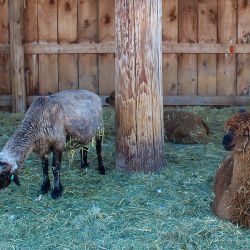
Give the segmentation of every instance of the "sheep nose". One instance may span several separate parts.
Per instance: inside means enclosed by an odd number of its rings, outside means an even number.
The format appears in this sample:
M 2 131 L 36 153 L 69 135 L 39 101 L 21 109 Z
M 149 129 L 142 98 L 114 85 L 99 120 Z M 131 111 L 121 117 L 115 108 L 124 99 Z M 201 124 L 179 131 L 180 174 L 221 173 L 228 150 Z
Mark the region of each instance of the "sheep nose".
M 227 149 L 229 147 L 230 147 L 233 141 L 233 135 L 231 134 L 225 134 L 222 141 L 223 146 Z

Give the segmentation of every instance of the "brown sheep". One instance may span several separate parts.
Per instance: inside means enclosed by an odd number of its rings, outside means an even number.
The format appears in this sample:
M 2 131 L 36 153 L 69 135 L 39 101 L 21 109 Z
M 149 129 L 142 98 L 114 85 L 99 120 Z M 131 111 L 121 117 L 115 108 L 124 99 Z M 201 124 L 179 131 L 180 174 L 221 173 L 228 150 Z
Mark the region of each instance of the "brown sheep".
M 164 109 L 164 123 L 165 137 L 167 141 L 177 143 L 185 144 L 208 143 L 209 139 L 209 129 L 206 123 L 202 119 L 202 118 L 196 115 L 189 112 L 177 110 L 168 110 Z M 115 106 L 115 91 L 112 91 L 109 97 L 106 98 L 106 102 L 114 108 Z
M 214 200 L 212 204 L 212 208 L 213 210 L 217 208 L 216 207 L 226 189 L 229 185 L 230 184 L 233 170 L 233 163 L 234 163 L 232 154 L 229 154 L 224 158 L 220 164 L 218 169 L 217 170 L 214 179 L 214 185 L 213 189 L 215 196 Z
M 225 123 L 225 134 L 222 143 L 225 149 L 232 152 L 220 165 L 220 167 L 217 171 L 215 178 L 214 185 L 215 198 L 212 204 L 212 211 L 220 218 L 228 220 L 233 223 L 247 227 L 250 227 L 250 170 L 249 172 L 250 163 L 250 113 L 240 113 L 233 116 Z

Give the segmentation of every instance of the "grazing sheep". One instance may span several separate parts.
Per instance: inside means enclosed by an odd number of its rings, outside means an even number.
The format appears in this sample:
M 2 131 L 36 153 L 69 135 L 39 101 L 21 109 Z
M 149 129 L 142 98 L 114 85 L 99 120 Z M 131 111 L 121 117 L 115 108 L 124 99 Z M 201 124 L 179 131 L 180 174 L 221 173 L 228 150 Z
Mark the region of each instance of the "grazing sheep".
M 240 113 L 232 116 L 225 124 L 225 134 L 222 143 L 225 149 L 233 152 L 222 163 L 216 174 L 214 185 L 215 198 L 212 204 L 213 212 L 220 218 L 228 220 L 233 223 L 247 227 L 250 227 L 250 113 L 246 112 L 247 113 Z
M 103 130 L 103 125 L 101 117 L 102 105 L 100 98 L 95 94 L 85 90 L 68 90 L 46 97 L 39 97 L 29 108 L 20 126 L 7 142 L 0 153 L 0 189 L 8 186 L 12 180 L 18 185 L 20 185 L 17 173 L 19 168 L 24 162 L 31 151 L 37 154 L 42 159 L 43 175 L 43 182 L 41 188 L 42 193 L 47 193 L 50 188 L 50 182 L 48 174 L 48 154 L 52 152 L 53 156 L 52 168 L 54 180 L 54 188 L 51 194 L 52 198 L 58 198 L 62 192 L 62 187 L 60 177 L 62 154 L 65 149 L 69 149 L 81 147 L 81 167 L 87 166 L 87 150 L 86 146 L 94 136 L 96 140 L 96 150 L 98 158 L 98 169 L 101 174 L 105 174 L 105 169 L 103 165 L 101 151 L 102 135 L 99 131 Z M 66 143 L 68 137 L 70 140 Z
M 209 133 L 210 135 L 209 129 L 206 123 L 198 116 L 189 112 L 182 111 L 176 110 L 167 110 L 165 109 L 163 114 L 164 122 L 165 137 L 167 141 L 177 143 L 185 144 L 208 143 L 209 139 Z M 110 96 L 106 98 L 106 102 L 114 108 L 115 106 L 115 90 L 110 95 Z

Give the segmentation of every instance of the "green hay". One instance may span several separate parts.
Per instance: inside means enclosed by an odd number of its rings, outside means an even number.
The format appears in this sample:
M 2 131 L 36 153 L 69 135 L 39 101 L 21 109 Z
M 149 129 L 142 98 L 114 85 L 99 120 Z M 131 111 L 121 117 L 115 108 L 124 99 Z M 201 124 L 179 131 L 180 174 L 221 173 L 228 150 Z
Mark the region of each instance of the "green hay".
M 104 176 L 100 176 L 96 170 L 97 162 L 94 148 L 90 148 L 89 157 L 90 167 L 83 171 L 80 169 L 79 154 L 75 154 L 69 167 L 69 156 L 65 155 L 62 170 L 62 182 L 64 189 L 62 198 L 54 201 L 49 194 L 40 196 L 39 191 L 42 173 L 40 160 L 32 154 L 28 159 L 20 175 L 21 187 L 17 187 L 13 184 L 0 192 L 1 201 L 0 206 L 0 249 L 127 249 L 247 249 L 250 245 L 250 230 L 243 229 L 225 221 L 220 220 L 213 215 L 210 208 L 210 204 L 213 198 L 212 185 L 215 172 L 221 160 L 226 154 L 221 145 L 224 121 L 232 114 L 237 112 L 238 108 L 226 108 L 221 110 L 198 107 L 191 107 L 185 109 L 199 115 L 207 122 L 211 130 L 211 141 L 206 145 L 180 145 L 169 143 L 164 144 L 165 159 L 168 166 L 159 174 L 123 174 L 118 172 L 115 167 L 115 146 L 114 113 L 112 109 L 105 107 L 104 114 L 105 138 L 103 146 L 104 156 L 104 163 L 108 173 Z M 2 147 L 18 125 L 23 115 L 0 112 L 0 146 Z

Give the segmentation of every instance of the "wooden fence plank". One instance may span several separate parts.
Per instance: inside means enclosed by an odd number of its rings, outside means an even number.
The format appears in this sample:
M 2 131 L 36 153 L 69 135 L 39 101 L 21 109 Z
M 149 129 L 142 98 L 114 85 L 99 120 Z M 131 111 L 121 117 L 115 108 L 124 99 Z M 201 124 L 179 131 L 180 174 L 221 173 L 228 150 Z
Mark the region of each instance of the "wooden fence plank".
M 78 89 L 78 64 L 77 55 L 71 55 L 61 54 L 63 55 L 59 55 L 59 91 L 65 90 L 68 89 Z
M 24 42 L 27 43 L 37 43 L 38 39 L 38 5 L 37 0 L 26 0 L 25 4 L 24 13 Z M 24 59 L 24 72 L 25 76 L 26 92 L 27 96 L 32 95 L 38 95 L 39 93 L 39 81 L 38 76 L 39 78 L 38 69 L 38 56 L 36 55 L 32 55 L 28 54 L 30 55 L 25 55 Z
M 25 0 L 24 17 L 24 43 L 36 43 L 38 39 L 38 5 L 37 0 Z
M 42 95 L 47 95 L 49 94 L 58 92 L 59 88 L 58 87 L 58 55 L 52 55 L 40 55 L 39 58 L 39 94 Z
M 38 0 L 38 35 L 39 43 L 48 43 L 52 42 L 57 43 L 57 0 L 50 1 L 46 0 Z
M 163 0 L 163 25 L 162 38 L 163 42 L 170 42 L 177 43 L 178 41 L 178 0 Z M 163 77 L 163 95 L 176 95 L 177 93 L 177 54 L 164 54 L 162 55 Z
M 222 0 L 218 0 L 218 41 L 221 43 L 236 43 L 236 28 L 237 6 L 237 0 L 228 0 L 226 1 Z M 219 54 L 218 57 L 217 80 L 217 95 L 236 95 L 236 58 L 234 54 Z
M 23 42 L 23 14 L 24 0 L 14 0 L 9 2 L 9 16 L 10 38 L 10 72 L 11 72 L 10 76 L 10 80 L 12 84 L 12 112 L 24 112 L 26 109 L 26 92 L 24 74 L 24 50 L 22 42 Z
M 58 3 L 58 43 L 73 43 L 77 41 L 77 1 L 73 0 L 60 0 Z M 59 90 L 72 89 L 78 89 L 78 60 L 76 54 L 59 55 L 59 61 L 58 59 L 59 67 Z
M 11 86 L 9 78 L 9 69 L 10 57 L 8 54 L 0 53 L 0 95 L 6 94 L 10 94 L 11 92 Z M 4 46 L 9 43 L 9 31 L 8 12 L 8 1 L 0 1 L 0 45 Z
M 73 0 L 60 0 L 58 3 L 58 39 L 59 43 L 73 43 L 77 42 L 77 1 Z
M 180 54 L 178 60 L 178 89 L 177 91 L 179 95 L 190 95 L 197 94 L 197 55 L 193 54 Z M 179 42 L 184 42 L 197 43 L 197 8 L 198 8 L 196 0 L 179 0 L 179 15 L 178 13 L 179 21 Z
M 87 42 L 92 43 L 97 43 L 97 0 L 88 0 L 86 1 L 78 1 L 78 42 L 81 43 Z M 90 55 L 92 54 L 79 54 L 79 89 L 86 89 L 96 93 L 99 91 L 98 81 L 97 58 L 96 54 Z
M 249 76 L 250 68 L 250 55 L 248 54 L 239 54 L 237 57 L 237 95 L 250 95 L 250 80 Z M 238 43 L 243 44 L 249 44 L 250 42 L 250 14 L 249 16 L 250 10 L 250 1 L 246 1 L 240 0 L 238 2 Z
M 57 0 L 50 1 L 44 0 L 38 0 L 38 35 L 39 43 L 57 43 L 58 37 L 57 30 L 58 26 L 57 17 Z M 39 93 L 43 95 L 50 93 L 54 93 L 58 91 L 58 54 L 52 54 L 50 55 L 39 55 Z
M 24 73 L 26 86 L 26 90 L 27 96 L 30 95 L 38 95 L 39 93 L 39 75 L 38 68 L 39 70 L 38 63 L 38 55 L 25 55 L 24 60 L 25 58 L 25 64 Z
M 98 20 L 98 32 L 99 30 L 98 38 L 100 43 L 104 42 L 115 41 L 115 0 L 98 0 L 98 11 L 99 15 Z M 99 81 L 99 94 L 104 95 L 108 95 L 115 87 L 115 81 L 114 83 L 115 76 L 115 59 L 113 54 L 103 54 L 98 56 Z
M 9 68 L 10 61 L 10 56 L 6 54 L 0 54 L 0 95 L 12 94 L 11 93 L 11 86 L 9 77 L 10 67 Z
M 208 1 L 199 1 L 198 4 L 198 39 L 199 43 L 217 43 L 217 0 L 210 0 Z M 217 54 L 198 54 L 198 95 L 206 96 L 207 95 L 212 96 L 216 95 L 217 89 Z
M 9 26 L 8 17 L 8 1 L 6 0 L 4 1 L 0 1 L 0 34 L 0 44 L 8 44 L 9 42 L 9 29 L 8 24 Z

